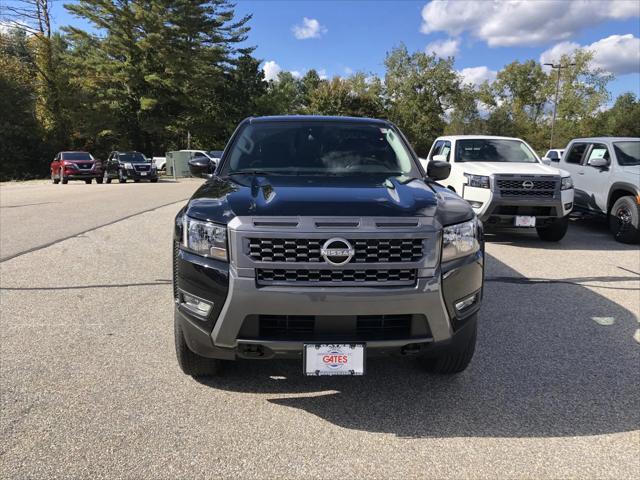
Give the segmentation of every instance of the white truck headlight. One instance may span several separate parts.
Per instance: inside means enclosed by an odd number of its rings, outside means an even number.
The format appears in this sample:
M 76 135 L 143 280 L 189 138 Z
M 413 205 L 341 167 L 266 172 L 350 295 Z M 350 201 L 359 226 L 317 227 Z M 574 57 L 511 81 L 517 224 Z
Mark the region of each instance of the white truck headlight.
M 124 165 L 125 169 L 129 169 L 129 170 L 133 169 L 133 167 L 131 163 L 124 163 Z
M 561 182 L 561 190 L 565 190 L 572 189 L 574 185 L 573 186 L 573 181 L 571 177 L 567 177 L 562 177 Z
M 476 218 L 469 221 L 453 225 L 443 227 L 442 263 L 473 254 L 479 250 L 478 231 Z
M 474 175 L 465 173 L 464 175 L 467 179 L 467 184 L 472 187 L 490 189 L 490 180 L 488 176 Z
M 213 258 L 224 261 L 228 261 L 227 248 L 227 226 L 196 220 L 185 215 L 183 218 L 183 245 L 185 249 L 199 255 Z

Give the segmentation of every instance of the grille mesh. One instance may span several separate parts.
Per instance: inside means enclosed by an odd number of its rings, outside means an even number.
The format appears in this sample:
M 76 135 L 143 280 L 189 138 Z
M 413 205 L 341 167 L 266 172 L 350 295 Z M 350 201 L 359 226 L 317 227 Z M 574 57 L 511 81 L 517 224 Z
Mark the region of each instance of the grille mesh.
M 553 197 L 556 189 L 556 180 L 539 180 L 517 179 L 497 179 L 497 186 L 502 196 L 512 196 L 516 197 L 520 196 L 529 197 Z M 530 182 L 534 185 L 530 188 L 525 188 L 523 185 L 524 182 Z
M 322 262 L 323 260 L 320 254 L 320 250 L 326 239 L 289 239 L 267 238 L 249 238 L 249 256 L 256 261 L 275 262 L 295 262 L 299 263 Z M 356 240 L 349 240 L 355 250 L 355 254 L 351 262 L 362 263 L 368 262 L 372 263 L 393 262 L 414 262 L 420 260 L 423 256 L 423 239 L 358 239 Z
M 262 283 L 285 282 L 293 282 L 326 283 L 331 284 L 349 282 L 371 282 L 375 283 L 394 282 L 400 282 L 408 284 L 415 282 L 416 276 L 416 269 L 401 269 L 379 270 L 370 269 L 364 270 L 307 270 L 285 269 L 256 269 L 257 280 Z

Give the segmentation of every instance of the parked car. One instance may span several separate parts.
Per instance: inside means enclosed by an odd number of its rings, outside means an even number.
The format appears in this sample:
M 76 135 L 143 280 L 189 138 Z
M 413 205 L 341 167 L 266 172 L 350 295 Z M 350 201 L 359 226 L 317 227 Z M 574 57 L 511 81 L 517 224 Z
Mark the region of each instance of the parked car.
M 640 243 L 640 138 L 620 137 L 597 137 L 573 139 L 566 148 L 566 153 L 560 163 L 563 169 L 569 171 L 574 179 L 576 192 L 575 201 L 575 210 L 607 216 L 610 228 L 616 240 L 625 243 Z
M 166 168 L 166 157 L 154 157 L 156 156 L 152 157 L 152 162 L 156 167 L 157 171 L 164 171 Z
M 565 150 L 563 149 L 549 149 L 545 155 L 541 160 L 546 163 L 549 162 L 559 162 Z
M 574 190 L 571 177 L 568 172 L 543 164 L 528 144 L 520 138 L 464 135 L 440 137 L 434 142 L 426 162 L 426 168 L 433 161 L 445 161 L 451 164 L 451 174 L 441 183 L 468 201 L 478 216 L 487 226 L 504 227 L 535 227 L 539 237 L 546 241 L 559 241 L 565 236 L 568 226 L 568 217 L 573 207 Z
M 182 152 L 189 152 L 191 155 L 191 160 L 195 159 L 206 158 L 210 160 L 216 166 L 218 161 L 220 157 L 214 156 L 219 152 L 215 151 L 193 150 L 179 150 Z
M 51 179 L 54 184 L 67 184 L 69 180 L 83 180 L 89 185 L 95 177 L 97 183 L 102 183 L 103 179 L 102 167 L 101 162 L 97 161 L 90 153 L 82 151 L 65 151 L 57 153 L 50 165 L 50 171 Z
M 294 357 L 302 361 L 305 375 L 362 375 L 367 355 L 418 355 L 430 371 L 449 374 L 464 371 L 473 356 L 476 339 L 476 323 L 483 292 L 484 251 L 481 225 L 469 204 L 435 182 L 449 176 L 450 164 L 431 161 L 426 176 L 402 133 L 389 121 L 350 117 L 287 116 L 246 119 L 237 128 L 214 176 L 202 185 L 175 219 L 174 250 L 175 342 L 179 366 L 190 376 L 215 375 L 221 360 Z
M 112 179 L 118 179 L 120 183 L 125 183 L 129 179 L 139 182 L 141 180 L 148 180 L 153 183 L 158 181 L 156 166 L 140 152 L 134 151 L 125 152 L 115 151 L 110 154 L 104 168 L 104 182 L 111 183 Z

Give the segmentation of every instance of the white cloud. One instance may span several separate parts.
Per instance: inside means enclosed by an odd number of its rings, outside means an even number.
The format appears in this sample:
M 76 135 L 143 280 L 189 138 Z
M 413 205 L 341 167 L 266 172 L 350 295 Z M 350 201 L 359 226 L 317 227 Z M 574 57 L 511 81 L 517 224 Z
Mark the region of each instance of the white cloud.
M 321 69 L 317 70 L 318 75 L 321 80 L 326 80 L 328 77 L 326 70 L 327 69 Z
M 290 71 L 291 74 L 294 78 L 299 79 L 303 76 L 303 75 L 304 74 L 297 70 L 294 70 Z
M 471 67 L 463 69 L 458 72 L 462 77 L 464 83 L 467 83 L 477 87 L 481 85 L 486 81 L 490 83 L 496 79 L 497 71 L 490 70 L 487 66 L 480 66 L 478 67 Z
M 271 60 L 266 62 L 263 66 L 263 70 L 265 78 L 268 81 L 277 80 L 278 74 L 283 70 L 275 61 Z
M 431 42 L 426 46 L 425 51 L 428 54 L 433 54 L 439 57 L 444 58 L 451 56 L 455 56 L 459 52 L 460 40 L 456 39 L 448 39 Z
M 580 45 L 574 42 L 562 42 L 543 52 L 540 57 L 540 63 L 555 63 L 559 62 L 562 56 L 572 54 L 577 48 L 582 48 L 593 52 L 594 56 L 591 63 L 593 67 L 602 69 L 617 75 L 621 75 L 635 72 L 640 73 L 640 39 L 631 34 L 624 35 L 613 35 L 599 40 L 589 45 Z
M 509 1 L 497 0 L 478 1 L 472 0 L 434 0 L 423 6 L 421 31 L 426 34 L 438 31 L 444 31 L 451 35 L 458 35 L 466 31 L 478 38 L 487 42 L 488 46 L 538 45 L 571 38 L 576 32 L 610 19 L 622 19 L 640 16 L 640 2 L 633 0 L 513 0 Z
M 348 67 L 344 67 L 344 71 L 345 75 L 349 76 L 353 74 L 354 72 L 354 70 L 352 68 Z
M 304 17 L 301 25 L 294 25 L 292 28 L 295 38 L 300 40 L 314 38 L 320 38 L 321 35 L 327 32 L 327 28 L 321 25 L 317 19 L 315 19 Z

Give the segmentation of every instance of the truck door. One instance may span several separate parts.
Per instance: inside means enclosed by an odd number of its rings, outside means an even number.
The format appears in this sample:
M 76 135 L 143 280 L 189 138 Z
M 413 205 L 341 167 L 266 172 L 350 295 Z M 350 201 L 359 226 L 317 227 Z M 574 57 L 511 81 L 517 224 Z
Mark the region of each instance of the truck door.
M 583 181 L 584 171 L 583 159 L 590 143 L 582 142 L 577 142 L 570 145 L 568 150 L 563 156 L 560 164 L 562 168 L 566 170 L 570 173 L 574 183 L 575 195 L 574 202 L 576 207 L 582 209 L 588 208 L 589 201 L 589 197 L 585 190 L 586 186 L 585 182 Z
M 607 186 L 610 173 L 611 163 L 611 155 L 609 149 L 606 144 L 598 143 L 594 143 L 590 145 L 585 158 L 583 174 L 581 178 L 582 189 L 588 197 L 587 202 L 588 209 L 600 212 L 606 212 L 608 190 Z M 598 167 L 591 165 L 592 160 L 602 158 L 608 162 L 608 166 Z

